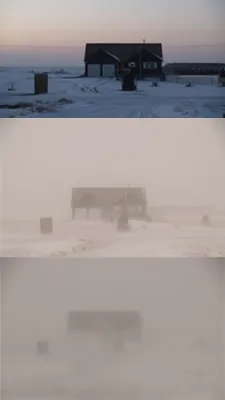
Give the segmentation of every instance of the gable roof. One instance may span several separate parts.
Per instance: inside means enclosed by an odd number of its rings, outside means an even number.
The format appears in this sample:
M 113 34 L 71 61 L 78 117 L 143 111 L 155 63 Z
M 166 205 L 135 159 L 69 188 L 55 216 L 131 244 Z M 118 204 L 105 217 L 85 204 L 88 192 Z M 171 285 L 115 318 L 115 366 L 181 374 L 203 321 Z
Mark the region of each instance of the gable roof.
M 105 53 L 116 60 L 117 61 L 119 62 L 120 61 L 118 57 L 106 50 L 103 50 L 104 52 Z
M 136 58 L 140 56 L 141 53 L 143 57 L 147 57 L 145 56 L 147 55 L 151 56 L 151 61 L 155 60 L 160 61 L 158 60 L 163 61 L 163 58 L 160 56 L 152 52 L 152 51 L 150 52 L 148 48 L 147 50 L 144 46 L 140 52 L 140 47 L 138 52 L 134 54 L 132 54 L 132 56 L 128 59 L 125 61 L 132 61 Z
M 100 50 L 102 50 L 109 53 L 120 60 L 122 63 L 129 59 L 134 55 L 140 52 L 141 48 L 145 48 L 148 52 L 153 53 L 156 57 L 163 58 L 162 47 L 162 43 L 87 43 L 86 45 L 84 61 L 88 61 L 88 60 L 92 55 Z

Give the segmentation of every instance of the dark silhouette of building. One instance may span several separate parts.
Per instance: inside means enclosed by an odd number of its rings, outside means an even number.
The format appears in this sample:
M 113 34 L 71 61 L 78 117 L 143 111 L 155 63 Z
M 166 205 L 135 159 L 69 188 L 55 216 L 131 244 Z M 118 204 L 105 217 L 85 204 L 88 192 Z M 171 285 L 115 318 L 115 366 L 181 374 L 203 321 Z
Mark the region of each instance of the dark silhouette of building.
M 116 208 L 123 208 L 125 200 L 128 207 L 132 207 L 136 210 L 138 209 L 141 216 L 145 217 L 147 213 L 147 197 L 145 189 L 142 187 L 132 186 L 127 187 L 78 187 L 72 189 L 71 205 L 72 211 L 72 218 L 75 219 L 76 209 L 83 209 L 87 211 L 87 216 L 90 209 L 97 209 L 103 214 L 108 213 L 113 215 Z
M 138 77 L 161 77 L 162 73 L 163 52 L 161 43 L 144 43 L 90 43 L 86 44 L 85 55 L 84 59 L 85 65 L 85 76 L 92 77 L 114 77 L 123 75 L 123 71 L 132 66 L 134 68 L 135 72 Z
M 167 74 L 184 75 L 218 75 L 225 66 L 225 64 L 221 63 L 193 63 L 190 62 L 186 63 L 173 63 L 167 64 L 163 67 L 163 71 Z
M 135 311 L 73 311 L 68 313 L 67 324 L 67 331 L 70 336 L 78 337 L 80 333 L 84 339 L 86 333 L 95 337 L 104 337 L 109 339 L 112 343 L 115 350 L 120 352 L 125 344 L 128 342 L 140 342 L 142 335 L 143 325 L 141 315 Z

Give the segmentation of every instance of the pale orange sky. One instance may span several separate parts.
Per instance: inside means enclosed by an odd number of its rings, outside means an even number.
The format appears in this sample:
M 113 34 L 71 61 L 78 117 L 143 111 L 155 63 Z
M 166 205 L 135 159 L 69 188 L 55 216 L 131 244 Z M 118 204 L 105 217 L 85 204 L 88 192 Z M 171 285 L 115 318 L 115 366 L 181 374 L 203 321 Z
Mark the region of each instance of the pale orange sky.
M 135 42 L 140 41 L 145 37 L 148 42 L 163 42 L 165 58 L 171 61 L 175 58 L 184 60 L 185 56 L 194 60 L 212 58 L 208 61 L 221 61 L 225 50 L 224 44 L 225 30 L 222 25 L 224 6 L 222 0 L 190 0 L 186 2 L 175 0 L 159 0 L 155 3 L 151 0 L 141 0 L 132 3 L 127 0 L 66 0 L 59 2 L 52 0 L 2 0 L 0 6 L 0 56 L 4 63 L 13 55 L 23 56 L 26 62 L 26 55 L 34 56 L 34 60 L 43 58 L 44 62 L 59 58 L 59 64 L 75 63 L 82 63 L 85 43 L 94 41 Z M 48 47 L 37 50 L 34 46 Z M 52 46 L 60 48 L 52 50 Z M 61 49 L 65 46 L 73 47 Z M 183 45 L 192 47 L 182 47 Z

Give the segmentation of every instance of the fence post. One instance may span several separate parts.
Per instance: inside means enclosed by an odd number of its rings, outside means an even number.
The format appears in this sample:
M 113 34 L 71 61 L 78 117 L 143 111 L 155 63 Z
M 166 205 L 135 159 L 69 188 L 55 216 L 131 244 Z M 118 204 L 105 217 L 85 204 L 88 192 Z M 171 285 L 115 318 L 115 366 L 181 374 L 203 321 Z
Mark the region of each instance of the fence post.
M 42 94 L 47 94 L 48 92 L 48 73 L 35 73 L 34 78 L 34 89 L 35 95 Z
M 40 228 L 41 234 L 52 234 L 53 232 L 53 219 L 50 217 L 46 218 L 41 218 L 40 221 Z

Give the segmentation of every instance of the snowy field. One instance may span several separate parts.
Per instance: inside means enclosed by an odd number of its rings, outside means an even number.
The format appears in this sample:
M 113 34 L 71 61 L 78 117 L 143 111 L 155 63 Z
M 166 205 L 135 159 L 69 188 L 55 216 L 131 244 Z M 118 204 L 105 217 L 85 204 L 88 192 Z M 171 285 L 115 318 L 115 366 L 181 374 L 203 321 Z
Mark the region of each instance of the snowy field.
M 44 260 L 32 259 L 1 260 L 2 272 L 2 330 L 3 336 L 2 347 L 3 351 L 2 364 L 3 400 L 54 400 L 80 400 L 119 400 L 221 400 L 222 385 L 223 343 L 221 313 L 223 306 L 222 289 L 224 285 L 222 271 L 223 263 L 219 260 L 173 259 L 118 260 Z M 67 319 L 70 311 L 103 311 L 108 314 L 112 311 L 133 311 L 139 314 L 141 322 L 141 337 L 136 341 L 125 340 L 123 348 L 118 352 L 113 346 L 114 340 L 109 326 L 103 335 L 95 335 L 92 329 L 79 333 L 68 328 Z M 49 351 L 42 355 L 37 351 L 36 343 L 41 340 L 46 340 L 49 345 Z
M 111 132 L 97 121 L 96 134 L 91 136 L 86 120 L 59 120 L 53 119 L 36 121 L 21 119 L 10 123 L 5 129 L 4 153 L 2 157 L 2 251 L 5 256 L 52 257 L 174 257 L 225 256 L 225 193 L 223 184 L 225 177 L 224 138 L 223 131 L 217 131 L 213 123 L 204 119 L 192 121 L 188 119 L 185 124 L 180 119 L 167 121 L 153 120 L 150 127 L 136 127 L 131 120 L 124 120 L 124 128 L 120 128 L 121 121 L 113 120 L 111 124 Z M 116 222 L 112 224 L 101 220 L 100 210 L 90 209 L 90 219 L 87 221 L 85 210 L 76 210 L 76 220 L 71 222 L 71 193 L 73 187 L 125 187 L 135 185 L 145 187 L 149 207 L 148 212 L 152 219 L 152 223 L 130 221 L 131 229 L 127 232 L 118 232 Z M 53 234 L 41 236 L 39 223 L 42 217 L 53 217 Z M 202 225 L 203 215 L 209 215 L 209 226 Z
M 50 70 L 49 77 L 49 94 L 34 96 L 34 82 L 32 70 L 11 68 L 0 68 L 0 118 L 7 118 L 11 117 L 38 118 L 117 118 L 221 118 L 225 110 L 225 89 L 212 83 L 212 77 L 204 84 L 198 82 L 192 87 L 185 87 L 186 79 L 182 82 L 160 82 L 158 87 L 152 87 L 152 81 L 144 81 L 138 82 L 138 91 L 130 93 L 121 91 L 121 82 L 114 79 L 94 78 L 79 78 L 78 76 L 83 73 L 83 68 L 76 68 L 63 71 L 57 71 Z M 14 91 L 9 91 L 13 84 Z
M 225 257 L 225 217 L 218 216 L 213 220 L 211 226 L 203 226 L 201 223 L 201 214 L 198 218 L 193 218 L 193 221 L 186 222 L 179 217 L 167 222 L 154 222 L 150 223 L 130 221 L 130 231 L 126 232 L 118 232 L 116 224 L 98 221 L 53 221 L 53 233 L 49 235 L 41 235 L 38 221 L 29 222 L 25 221 L 4 222 L 2 225 L 2 255 L 9 257 L 61 257 L 65 258 L 84 257 L 89 257 L 93 258 L 100 257 L 213 257 Z

